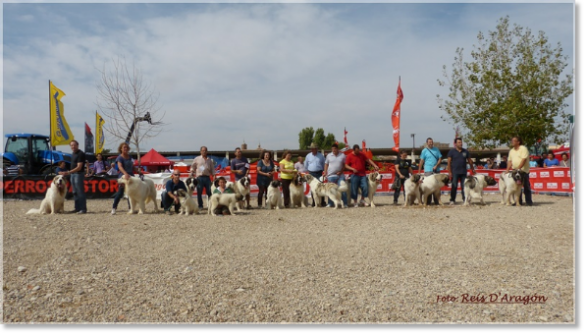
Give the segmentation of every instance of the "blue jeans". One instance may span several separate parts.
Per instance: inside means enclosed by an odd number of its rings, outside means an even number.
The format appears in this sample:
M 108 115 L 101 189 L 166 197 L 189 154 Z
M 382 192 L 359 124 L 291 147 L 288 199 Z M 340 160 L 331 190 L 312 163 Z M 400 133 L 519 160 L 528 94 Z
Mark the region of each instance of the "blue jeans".
M 84 174 L 79 174 L 75 173 L 71 174 L 71 178 L 70 178 L 73 191 L 75 211 L 87 211 L 87 207 L 84 186 Z
M 465 200 L 464 185 L 465 178 L 467 177 L 467 174 L 452 174 L 451 196 L 450 199 L 451 203 L 456 201 L 457 192 L 457 188 L 458 182 L 460 182 L 461 188 L 462 197 L 463 201 Z
M 367 177 L 363 176 L 351 175 L 350 181 L 351 193 L 351 199 L 352 199 L 356 201 L 358 196 L 358 188 L 360 187 L 362 194 L 363 198 L 368 196 L 368 186 Z
M 203 208 L 203 200 L 202 195 L 204 188 L 205 188 L 208 199 L 211 195 L 211 180 L 209 176 L 201 176 L 196 178 L 198 182 L 197 189 L 197 194 L 198 206 L 200 209 Z
M 171 206 L 175 206 L 174 207 L 176 213 L 179 212 L 179 208 L 181 207 L 180 203 L 175 204 L 174 201 L 174 199 L 169 196 L 166 191 L 163 191 L 162 193 L 162 197 L 161 201 L 163 205 L 162 206 L 165 212 L 166 211 L 170 211 Z
M 344 180 L 344 175 L 339 176 L 337 175 L 333 175 L 328 177 L 328 182 L 334 183 L 338 185 L 339 186 L 341 181 Z M 347 206 L 347 192 L 343 192 L 342 194 L 342 198 L 343 204 Z M 333 201 L 329 200 L 328 199 L 328 204 L 332 206 L 334 206 L 334 205 Z

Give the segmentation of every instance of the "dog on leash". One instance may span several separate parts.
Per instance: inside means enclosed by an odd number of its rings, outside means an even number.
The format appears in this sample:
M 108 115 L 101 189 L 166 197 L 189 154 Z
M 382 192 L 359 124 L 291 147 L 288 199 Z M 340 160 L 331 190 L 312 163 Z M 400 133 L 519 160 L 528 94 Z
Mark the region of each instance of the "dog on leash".
M 443 174 L 439 173 L 441 174 L 436 174 L 425 177 L 420 186 L 421 200 L 424 207 L 428 206 L 427 205 L 427 198 L 433 194 L 438 201 L 439 206 L 444 204 L 441 201 L 441 188 L 448 185 L 449 181 L 449 177 L 447 174 Z
M 505 172 L 501 173 L 499 183 L 499 189 L 501 193 L 502 197 L 501 204 L 507 205 L 511 205 L 520 204 L 520 197 L 522 188 L 523 180 L 523 172 L 520 170 L 512 170 L 507 173 Z
M 292 208 L 296 207 L 301 207 L 306 208 L 308 205 L 308 200 L 304 192 L 305 191 L 304 184 L 305 180 L 303 176 L 298 173 L 295 177 L 290 187 L 291 203 Z
M 180 206 L 180 214 L 188 215 L 193 214 L 198 214 L 199 209 L 198 208 L 195 201 L 192 196 L 193 192 L 191 191 L 186 191 L 182 189 L 177 190 L 173 193 L 179 198 Z
M 369 202 L 371 207 L 376 207 L 374 203 L 374 195 L 376 191 L 378 186 L 381 182 L 382 178 L 382 175 L 378 172 L 376 171 L 369 174 L 367 179 L 368 181 L 368 196 Z M 361 194 L 362 192 L 361 188 L 359 188 L 357 193 Z
M 58 175 L 53 178 L 52 183 L 48 189 L 42 202 L 39 209 L 31 209 L 25 214 L 47 214 L 64 213 L 64 207 L 65 197 L 67 192 L 66 181 L 63 175 Z
M 421 174 L 413 174 L 405 181 L 404 186 L 406 197 L 404 207 L 414 205 L 416 199 L 419 203 L 419 205 L 422 205 L 420 186 L 424 179 L 424 176 Z
M 468 176 L 465 181 L 463 187 L 464 185 L 465 198 L 464 205 L 470 205 L 472 198 L 480 198 L 480 204 L 485 205 L 483 198 L 484 191 L 484 187 L 496 185 L 496 180 L 492 177 L 479 174 L 472 176 Z
M 338 185 L 334 183 L 323 183 L 309 174 L 304 176 L 304 177 L 309 186 L 316 204 L 315 208 L 320 207 L 321 201 L 321 197 L 328 197 L 334 204 L 334 209 L 337 209 L 338 207 L 343 208 L 343 203 L 341 197 L 341 193 L 347 191 L 347 185 L 345 182 L 338 187 Z
M 282 206 L 280 188 L 282 185 L 281 181 L 275 180 L 269 184 L 267 191 L 267 196 L 266 203 L 267 209 L 274 209 L 272 208 L 278 209 Z
M 235 209 L 237 202 L 242 200 L 243 196 L 239 194 L 233 193 L 222 193 L 224 194 L 214 193 L 210 198 L 210 203 L 208 207 L 208 214 L 214 216 L 218 215 L 215 212 L 218 206 L 221 205 L 227 207 L 231 215 L 235 215 Z
M 142 181 L 141 178 L 131 176 L 128 180 L 123 177 L 118 179 L 118 184 L 125 184 L 125 192 L 130 202 L 131 208 L 128 214 L 136 214 L 138 209 L 138 214 L 144 214 L 146 211 L 146 203 L 152 201 L 154 205 L 154 213 L 158 213 L 158 208 L 156 200 L 156 191 L 154 183 L 151 179 L 146 178 Z
M 227 188 L 232 188 L 236 194 L 239 194 L 246 198 L 246 195 L 250 194 L 250 184 L 251 180 L 250 177 L 246 176 L 239 180 L 233 183 L 234 182 L 228 182 L 226 185 Z M 244 200 L 242 200 L 237 203 L 236 207 L 238 211 L 240 211 L 244 208 L 245 204 L 244 205 Z

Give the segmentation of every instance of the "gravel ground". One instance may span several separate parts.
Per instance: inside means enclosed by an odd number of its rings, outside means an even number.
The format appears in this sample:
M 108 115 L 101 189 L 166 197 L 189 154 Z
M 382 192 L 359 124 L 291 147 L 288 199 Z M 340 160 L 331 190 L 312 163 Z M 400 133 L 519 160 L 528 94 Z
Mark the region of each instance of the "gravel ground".
M 391 206 L 392 196 L 377 196 L 378 208 L 258 210 L 245 211 L 233 217 L 143 215 L 109 214 L 111 200 L 93 200 L 88 203 L 89 213 L 85 215 L 25 216 L 26 210 L 39 206 L 40 201 L 5 201 L 3 219 L 3 319 L 5 323 L 34 322 L 94 322 L 98 323 L 177 322 L 181 323 L 204 322 L 336 323 L 340 322 L 393 323 L 431 322 L 436 323 L 574 323 L 574 231 L 572 198 L 535 195 L 535 207 L 503 207 L 497 195 L 488 195 L 488 206 L 452 206 L 424 208 Z M 502 304 L 505 296 L 542 296 L 542 303 Z M 465 294 L 489 301 L 498 294 L 498 303 L 468 303 Z M 73 210 L 73 201 L 66 201 L 65 210 Z

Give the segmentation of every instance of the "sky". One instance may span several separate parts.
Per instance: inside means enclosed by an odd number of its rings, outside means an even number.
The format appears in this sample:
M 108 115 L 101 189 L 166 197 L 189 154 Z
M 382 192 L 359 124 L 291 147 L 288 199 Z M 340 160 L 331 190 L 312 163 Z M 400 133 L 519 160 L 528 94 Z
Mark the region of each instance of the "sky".
M 165 125 L 162 134 L 141 143 L 141 150 L 155 149 L 159 151 L 197 150 L 205 144 L 211 150 L 232 150 L 244 141 L 253 149 L 259 144 L 268 149 L 298 149 L 298 133 L 303 127 L 323 128 L 341 141 L 346 126 L 350 145 L 365 140 L 369 148 L 393 147 L 391 115 L 400 76 L 404 97 L 401 109 L 401 147 L 412 147 L 411 133 L 415 133 L 416 147 L 432 136 L 436 142 L 451 142 L 455 133 L 453 124 L 443 121 L 436 95 L 447 96 L 448 90 L 438 85 L 443 65 L 451 66 L 457 46 L 469 53 L 479 32 L 494 30 L 500 17 L 508 15 L 511 22 L 531 29 L 535 33 L 543 29 L 552 44 L 560 42 L 569 62 L 566 73 L 571 73 L 574 67 L 574 5 L 570 3 L 540 4 L 505 3 L 331 4 L 91 4 L 5 3 L 3 9 L 3 132 L 49 133 L 48 80 L 64 91 L 65 116 L 76 139 L 83 143 L 85 121 L 93 130 L 98 98 L 99 68 L 112 66 L 112 59 L 122 57 L 142 70 L 143 78 L 157 91 Z M 106 148 L 115 149 L 121 141 L 106 134 Z M 574 112 L 573 95 L 567 99 L 569 114 Z M 68 151 L 68 146 L 59 146 L 59 150 Z

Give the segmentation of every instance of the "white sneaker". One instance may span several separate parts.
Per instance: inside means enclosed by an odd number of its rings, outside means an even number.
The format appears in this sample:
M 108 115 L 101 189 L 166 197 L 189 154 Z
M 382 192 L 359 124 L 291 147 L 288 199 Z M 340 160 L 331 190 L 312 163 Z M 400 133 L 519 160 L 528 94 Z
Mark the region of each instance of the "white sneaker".
M 455 205 L 455 202 L 454 201 L 450 201 L 449 205 Z
M 112 209 L 111 214 L 111 215 L 115 215 L 116 213 L 116 209 Z
M 359 205 L 360 204 L 356 203 L 354 205 L 355 209 L 357 207 L 359 207 Z
M 326 207 L 329 208 L 333 207 L 333 206 L 329 204 L 328 203 Z

